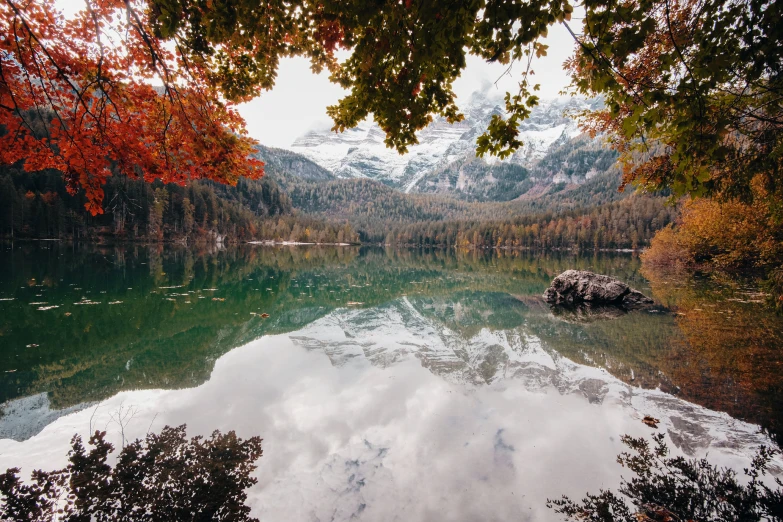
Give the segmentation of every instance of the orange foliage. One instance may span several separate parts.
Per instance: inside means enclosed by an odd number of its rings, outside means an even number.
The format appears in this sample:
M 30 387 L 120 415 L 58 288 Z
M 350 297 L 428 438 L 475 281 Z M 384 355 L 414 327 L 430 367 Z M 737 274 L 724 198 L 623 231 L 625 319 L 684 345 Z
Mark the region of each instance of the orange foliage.
M 685 201 L 676 227 L 670 226 L 658 231 L 651 241 L 651 246 L 641 256 L 644 266 L 648 268 L 696 266 L 738 272 L 749 269 L 759 273 L 765 273 L 764 287 L 769 294 L 769 300 L 778 309 L 783 310 L 783 225 L 760 184 L 754 183 L 753 189 L 755 193 L 752 203 L 745 203 L 736 199 L 724 200 L 700 199 Z
M 53 192 L 48 191 L 40 195 L 42 199 L 47 205 L 51 205 L 56 202 L 58 198 L 58 194 L 55 192 Z
M 671 225 L 657 231 L 651 242 L 650 247 L 641 254 L 641 258 L 646 265 L 659 266 L 668 266 L 673 267 L 689 265 L 693 263 L 693 255 L 688 245 L 684 242 L 681 234 Z
M 241 177 L 257 178 L 263 175 L 262 162 L 249 158 L 254 142 L 245 135 L 244 123 L 231 104 L 222 102 L 207 78 L 207 73 L 199 64 L 185 59 L 155 37 L 142 1 L 87 0 L 86 9 L 67 19 L 56 9 L 54 0 L 1 0 L 0 9 L 0 110 L 0 164 L 23 162 L 27 172 L 51 169 L 62 171 L 71 194 L 83 189 L 87 197 L 86 208 L 93 214 L 102 213 L 103 185 L 109 176 L 119 173 L 151 182 L 156 179 L 183 184 L 191 179 L 208 179 L 233 185 Z M 153 83 L 164 84 L 156 89 Z
M 685 205 L 682 217 L 681 231 L 697 259 L 702 259 L 722 268 L 738 268 L 744 266 L 760 266 L 769 261 L 775 250 L 779 250 L 780 245 L 775 246 L 774 225 L 760 204 L 750 205 L 736 201 L 695 200 Z
M 746 203 L 736 200 L 725 200 L 699 199 L 686 201 L 682 207 L 681 214 L 676 228 L 668 227 L 659 231 L 652 240 L 650 248 L 642 256 L 644 263 L 654 265 L 667 265 L 704 263 L 721 269 L 760 268 L 773 268 L 783 263 L 783 225 L 776 218 L 765 197 L 755 197 L 753 203 Z M 757 196 L 761 190 L 756 188 Z

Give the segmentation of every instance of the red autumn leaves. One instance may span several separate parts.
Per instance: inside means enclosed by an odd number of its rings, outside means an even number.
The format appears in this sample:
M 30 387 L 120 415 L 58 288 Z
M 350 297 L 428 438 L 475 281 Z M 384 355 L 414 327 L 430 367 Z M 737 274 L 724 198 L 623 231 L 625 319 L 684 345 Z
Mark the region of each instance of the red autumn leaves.
M 205 69 L 176 53 L 177 41 L 164 42 L 153 36 L 142 4 L 112 0 L 88 0 L 86 9 L 67 19 L 57 12 L 53 0 L 0 0 L 0 164 L 23 162 L 26 171 L 53 169 L 63 172 L 68 189 L 73 193 L 83 190 L 87 198 L 86 208 L 95 215 L 102 212 L 103 186 L 108 176 L 120 174 L 152 181 L 183 183 L 198 178 L 233 184 L 241 177 L 257 178 L 263 175 L 263 163 L 251 158 L 253 141 L 246 136 L 241 118 L 230 104 L 222 102 L 208 81 Z

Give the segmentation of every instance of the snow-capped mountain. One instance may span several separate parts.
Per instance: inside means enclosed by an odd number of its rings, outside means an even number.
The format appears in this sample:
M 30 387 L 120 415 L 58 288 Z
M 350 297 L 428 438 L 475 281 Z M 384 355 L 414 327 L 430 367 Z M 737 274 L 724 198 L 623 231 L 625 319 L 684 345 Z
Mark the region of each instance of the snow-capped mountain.
M 26 440 L 39 433 L 47 426 L 61 417 L 84 410 L 96 403 L 92 402 L 82 403 L 62 409 L 52 409 L 48 395 L 44 393 L 38 394 L 9 401 L 2 405 L 0 420 L 0 439 L 11 439 L 19 441 Z
M 439 118 L 418 134 L 419 144 L 410 147 L 408 154 L 402 155 L 384 145 L 385 134 L 374 122 L 365 122 L 343 133 L 336 133 L 325 130 L 308 132 L 294 142 L 291 148 L 341 178 L 371 178 L 407 192 L 431 191 L 419 185 L 421 181 L 435 173 L 447 170 L 453 165 L 471 161 L 475 171 L 476 165 L 487 171 L 499 162 L 493 158 L 475 160 L 476 138 L 484 132 L 493 115 L 503 113 L 502 99 L 480 92 L 475 92 L 463 108 L 464 121 L 450 125 L 444 118 Z M 578 98 L 560 98 L 544 101 L 534 109 L 531 117 L 522 123 L 520 136 L 525 145 L 520 151 L 502 163 L 527 167 L 544 157 L 550 150 L 571 140 L 581 134 L 576 122 L 569 114 L 593 107 L 597 102 Z

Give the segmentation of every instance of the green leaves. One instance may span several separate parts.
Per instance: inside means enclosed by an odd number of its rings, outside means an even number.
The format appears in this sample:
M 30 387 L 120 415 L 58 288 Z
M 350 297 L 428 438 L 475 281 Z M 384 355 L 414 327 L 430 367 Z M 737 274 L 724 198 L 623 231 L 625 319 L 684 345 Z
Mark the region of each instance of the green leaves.
M 779 63 L 774 63 L 762 51 L 770 42 L 780 52 L 783 38 L 772 18 L 781 9 L 773 2 L 760 0 L 750 3 L 733 0 L 711 0 L 707 2 L 659 0 L 646 0 L 634 3 L 592 2 L 586 5 L 585 32 L 576 55 L 569 63 L 574 91 L 587 96 L 603 96 L 606 109 L 592 114 L 585 126 L 590 130 L 612 135 L 625 167 L 624 184 L 632 184 L 652 190 L 671 188 L 675 194 L 699 197 L 759 197 L 750 187 L 756 182 L 769 186 L 768 199 L 783 201 L 783 187 L 780 181 L 781 164 L 774 151 L 782 149 L 783 112 L 777 102 L 783 93 Z
M 492 0 L 468 0 L 456 3 L 445 0 L 427 2 L 378 0 L 371 2 L 349 1 L 274 0 L 260 4 L 247 0 L 150 0 L 152 22 L 162 36 L 176 40 L 193 62 L 201 64 L 209 70 L 211 80 L 227 99 L 237 101 L 248 99 L 273 86 L 279 61 L 282 57 L 296 55 L 309 56 L 315 69 L 327 67 L 331 74 L 330 79 L 350 91 L 346 97 L 327 109 L 337 131 L 353 127 L 370 114 L 386 133 L 386 144 L 402 152 L 417 141 L 416 133 L 439 115 L 454 123 L 461 120 L 452 85 L 464 69 L 466 51 L 502 64 L 521 59 L 530 45 L 536 58 L 546 56 L 547 47 L 536 40 L 547 34 L 548 25 L 570 18 L 574 7 L 564 0 L 536 0 L 531 2 Z M 509 121 L 495 123 L 494 130 L 485 142 L 487 152 L 512 151 L 522 145 L 514 138 L 518 122 L 527 117 L 523 103 L 517 103 Z M 340 46 L 352 52 L 342 63 L 338 63 L 334 53 Z
M 536 103 L 527 76 L 533 74 L 531 60 L 547 56 L 547 46 L 539 42 L 551 25 L 570 20 L 574 7 L 565 0 L 464 0 L 401 1 L 277 0 L 260 4 L 250 0 L 150 0 L 150 16 L 157 31 L 184 47 L 191 60 L 209 71 L 211 80 L 228 100 L 245 100 L 274 85 L 279 59 L 290 55 L 308 56 L 315 70 L 328 69 L 331 80 L 350 91 L 347 96 L 328 109 L 336 131 L 346 130 L 371 115 L 386 133 L 386 144 L 402 153 L 418 141 L 416 134 L 439 115 L 454 123 L 461 119 L 452 85 L 465 69 L 467 51 L 493 63 L 527 62 L 518 93 L 506 97 L 505 115 L 494 117 L 477 143 L 477 153 L 507 157 L 522 145 L 518 129 Z M 781 112 L 783 33 L 781 5 L 771 0 L 640 0 L 633 2 L 590 0 L 584 3 L 585 17 L 575 56 L 567 62 L 574 94 L 603 98 L 606 108 L 596 111 L 585 124 L 586 131 L 611 135 L 626 167 L 625 183 L 654 189 L 673 188 L 676 193 L 709 196 L 728 192 L 748 195 L 753 178 L 761 176 L 774 196 L 783 202 L 783 185 L 780 181 L 783 119 Z M 334 52 L 342 47 L 351 53 L 339 63 Z
M 523 80 L 518 94 L 513 96 L 507 92 L 505 96 L 505 107 L 509 118 L 504 118 L 497 114 L 493 115 L 486 132 L 479 136 L 477 143 L 476 156 L 481 157 L 488 153 L 504 160 L 524 145 L 518 138 L 519 132 L 519 124 L 530 115 L 532 108 L 538 105 L 539 97 L 530 94 L 527 88 L 527 81 Z M 535 85 L 533 90 L 538 90 L 539 86 Z

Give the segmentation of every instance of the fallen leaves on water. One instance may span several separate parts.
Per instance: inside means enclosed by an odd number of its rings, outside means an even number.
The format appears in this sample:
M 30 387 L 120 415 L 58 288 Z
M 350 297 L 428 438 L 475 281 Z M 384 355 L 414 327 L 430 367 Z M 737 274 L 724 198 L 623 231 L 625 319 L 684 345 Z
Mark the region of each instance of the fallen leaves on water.
M 658 423 L 661 422 L 657 419 L 648 415 L 641 419 L 643 423 L 648 426 L 655 429 L 658 428 Z
M 70 312 L 65 312 L 64 316 L 65 315 L 67 317 L 71 316 L 73 314 Z

